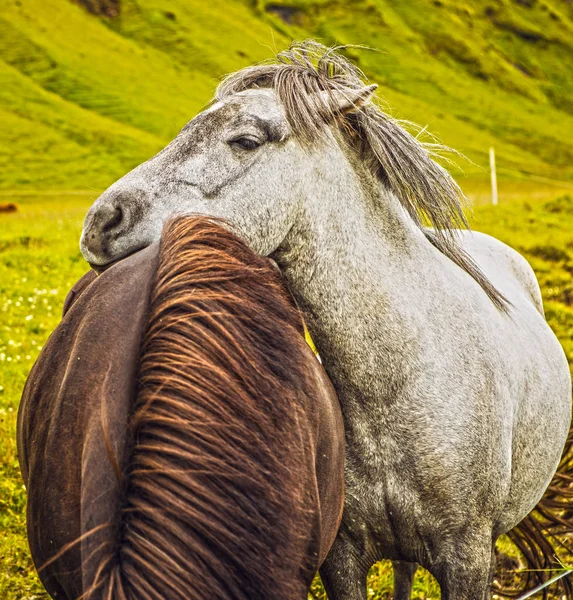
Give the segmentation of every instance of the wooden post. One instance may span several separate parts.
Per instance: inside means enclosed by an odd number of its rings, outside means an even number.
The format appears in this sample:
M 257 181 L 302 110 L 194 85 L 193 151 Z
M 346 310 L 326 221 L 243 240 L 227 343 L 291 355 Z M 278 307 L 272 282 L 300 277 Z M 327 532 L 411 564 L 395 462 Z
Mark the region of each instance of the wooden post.
M 489 153 L 490 159 L 491 184 L 492 201 L 492 205 L 498 205 L 498 194 L 496 173 L 495 156 L 495 152 L 493 147 L 490 147 Z

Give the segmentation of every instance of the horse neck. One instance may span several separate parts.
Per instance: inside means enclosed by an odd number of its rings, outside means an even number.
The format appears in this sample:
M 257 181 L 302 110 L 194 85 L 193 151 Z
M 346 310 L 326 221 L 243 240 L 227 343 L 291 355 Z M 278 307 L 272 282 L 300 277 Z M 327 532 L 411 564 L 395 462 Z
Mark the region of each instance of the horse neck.
M 367 179 L 352 169 L 351 173 L 336 169 L 337 177 L 329 186 L 314 190 L 301 215 L 275 256 L 291 290 L 304 311 L 308 326 L 332 378 L 338 379 L 333 371 L 353 369 L 354 374 L 344 373 L 341 377 L 347 382 L 368 366 L 367 358 L 377 354 L 370 349 L 373 343 L 381 344 L 388 359 L 386 365 L 390 374 L 400 356 L 407 352 L 404 333 L 410 327 L 408 309 L 416 290 L 416 271 L 439 268 L 439 260 L 434 249 L 394 196 L 386 191 L 375 178 Z

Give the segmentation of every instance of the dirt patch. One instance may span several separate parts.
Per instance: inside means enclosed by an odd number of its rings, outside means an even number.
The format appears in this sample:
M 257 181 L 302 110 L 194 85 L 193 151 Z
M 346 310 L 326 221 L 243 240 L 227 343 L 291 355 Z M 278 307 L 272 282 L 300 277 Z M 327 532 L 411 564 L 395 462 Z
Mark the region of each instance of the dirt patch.
M 289 25 L 298 24 L 299 19 L 301 12 L 298 8 L 286 5 L 274 4 L 268 4 L 265 8 L 266 12 L 274 15 L 281 19 L 284 23 Z
M 46 243 L 43 239 L 35 237 L 27 236 L 21 236 L 14 239 L 4 241 L 0 241 L 0 253 L 13 249 L 18 248 L 25 248 L 25 249 L 46 247 Z
M 113 18 L 118 16 L 120 13 L 120 0 L 73 0 L 78 4 L 94 15 Z
M 552 262 L 567 261 L 569 258 L 569 254 L 565 251 L 558 247 L 551 245 L 537 245 L 530 248 L 526 251 L 529 254 L 547 261 Z
M 544 210 L 551 213 L 558 213 L 573 214 L 573 197 L 568 194 L 564 195 L 544 203 Z

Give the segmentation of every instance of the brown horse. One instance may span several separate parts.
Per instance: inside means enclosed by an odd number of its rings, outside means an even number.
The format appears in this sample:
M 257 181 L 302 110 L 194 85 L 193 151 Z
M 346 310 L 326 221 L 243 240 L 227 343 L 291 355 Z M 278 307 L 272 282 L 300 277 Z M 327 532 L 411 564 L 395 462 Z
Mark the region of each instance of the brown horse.
M 68 297 L 63 320 L 47 342 L 26 383 L 19 414 L 19 457 L 28 493 L 28 534 L 32 555 L 46 589 L 55 598 L 102 600 L 302 599 L 333 541 L 340 523 L 343 501 L 344 432 L 338 400 L 323 370 L 304 340 L 302 319 L 286 291 L 278 271 L 220 224 L 207 219 L 186 217 L 167 223 L 161 242 L 119 262 L 97 277 L 92 273 L 83 278 Z

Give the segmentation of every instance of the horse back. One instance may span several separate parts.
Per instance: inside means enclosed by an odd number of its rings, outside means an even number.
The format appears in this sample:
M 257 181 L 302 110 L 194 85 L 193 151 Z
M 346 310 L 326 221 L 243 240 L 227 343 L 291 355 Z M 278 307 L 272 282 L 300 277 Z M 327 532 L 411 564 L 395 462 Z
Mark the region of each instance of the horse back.
M 81 559 L 97 562 L 102 550 L 94 552 L 109 535 L 101 531 L 86 537 L 42 570 L 43 565 L 95 526 L 112 521 L 119 508 L 119 487 L 117 477 L 125 457 L 125 434 L 130 407 L 135 388 L 140 341 L 151 283 L 157 260 L 157 244 L 115 265 L 96 279 L 91 275 L 86 276 L 68 301 L 66 314 L 45 345 L 27 380 L 19 409 L 18 450 L 23 477 L 28 493 L 27 518 L 28 536 L 33 559 L 45 587 L 54 598 L 77 598 L 82 594 Z
M 519 252 L 497 239 L 484 233 L 465 230 L 459 231 L 461 246 L 476 262 L 485 274 L 500 291 L 505 294 L 510 302 L 517 303 L 522 299 L 532 303 L 543 316 L 544 312 L 540 288 L 534 272 L 528 262 Z

